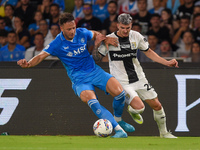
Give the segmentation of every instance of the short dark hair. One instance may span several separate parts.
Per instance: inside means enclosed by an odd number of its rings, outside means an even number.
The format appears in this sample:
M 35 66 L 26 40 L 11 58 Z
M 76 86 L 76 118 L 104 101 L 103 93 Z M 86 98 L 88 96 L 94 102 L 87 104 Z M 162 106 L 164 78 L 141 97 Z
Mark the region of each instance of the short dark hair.
M 39 32 L 35 34 L 34 37 L 35 39 L 36 35 L 41 35 L 44 39 L 44 35 L 40 32 Z
M 8 32 L 4 29 L 0 29 L 0 36 L 3 37 L 7 37 Z
M 50 8 L 54 6 L 58 8 L 59 10 L 59 5 L 55 3 L 52 3 L 50 6 Z
M 112 0 L 108 2 L 108 5 L 112 3 L 116 5 L 118 8 L 118 3 L 116 1 Z
M 5 22 L 5 18 L 1 16 L 0 15 L 0 20 L 4 20 Z
M 17 35 L 15 31 L 13 30 L 12 30 L 8 32 L 8 34 L 12 34 L 12 33 L 16 35 Z
M 50 30 L 52 26 L 58 26 L 56 27 L 60 28 L 59 24 L 55 23 L 53 23 L 52 25 L 51 23 Z
M 135 26 L 137 26 L 141 28 L 143 27 L 138 23 L 134 23 L 133 22 L 132 27 Z
M 153 36 L 157 38 L 158 39 L 157 35 L 155 34 L 156 33 L 151 32 L 147 33 L 148 38 L 149 36 Z
M 195 18 L 200 16 L 200 13 L 198 13 L 194 15 L 194 20 Z
M 190 16 L 188 15 L 184 15 L 179 19 L 181 20 L 182 19 L 186 19 L 190 21 Z
M 72 14 L 67 12 L 65 12 L 61 14 L 59 18 L 59 24 L 62 25 L 67 22 L 70 22 L 74 20 L 74 18 Z
M 162 18 L 161 17 L 159 14 L 155 13 L 153 15 L 152 13 L 150 19 L 152 19 L 154 17 Z
M 18 18 L 22 21 L 20 22 L 24 22 L 24 17 L 21 15 L 16 15 L 15 18 L 17 17 Z
M 14 6 L 10 4 L 7 4 L 3 7 L 5 8 L 10 6 L 13 11 L 15 10 Z
M 138 0 L 138 2 L 141 1 L 145 1 L 143 2 L 147 3 L 147 0 Z
M 48 23 L 46 19 L 43 19 L 39 21 L 39 25 L 41 21 L 43 21 L 47 24 L 45 25 L 48 25 Z
M 84 3 L 83 6 L 85 5 L 89 5 L 92 9 L 92 4 L 90 3 Z

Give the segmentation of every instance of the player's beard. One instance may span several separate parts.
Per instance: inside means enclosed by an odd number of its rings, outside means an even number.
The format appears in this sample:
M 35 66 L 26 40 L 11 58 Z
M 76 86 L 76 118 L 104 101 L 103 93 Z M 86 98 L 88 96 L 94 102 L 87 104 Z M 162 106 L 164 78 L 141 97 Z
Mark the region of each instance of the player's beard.
M 68 40 L 72 40 L 74 38 L 75 34 L 69 34 L 71 35 L 64 34 L 64 37 Z

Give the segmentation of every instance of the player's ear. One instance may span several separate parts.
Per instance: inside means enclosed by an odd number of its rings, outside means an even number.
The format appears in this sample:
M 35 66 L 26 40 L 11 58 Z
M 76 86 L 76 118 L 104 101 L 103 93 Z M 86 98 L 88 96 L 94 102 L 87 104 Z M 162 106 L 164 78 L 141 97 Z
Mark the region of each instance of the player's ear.
M 63 33 L 63 27 L 64 26 L 60 25 L 60 29 Z
M 119 23 L 117 23 L 117 27 L 119 31 Z

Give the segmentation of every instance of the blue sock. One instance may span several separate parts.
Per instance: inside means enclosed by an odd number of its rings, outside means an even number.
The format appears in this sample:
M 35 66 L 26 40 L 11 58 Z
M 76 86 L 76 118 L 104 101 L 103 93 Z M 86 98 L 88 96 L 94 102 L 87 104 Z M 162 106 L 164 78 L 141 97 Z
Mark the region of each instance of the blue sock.
M 95 114 L 99 119 L 105 119 L 109 120 L 112 124 L 113 126 L 113 130 L 118 124 L 115 120 L 113 116 L 106 108 L 101 105 L 100 104 L 98 100 L 96 99 L 92 99 L 88 101 L 88 104 L 89 106 Z
M 114 115 L 117 117 L 121 117 L 122 115 L 125 104 L 125 92 L 123 91 L 122 93 L 115 97 L 114 98 L 113 103 Z

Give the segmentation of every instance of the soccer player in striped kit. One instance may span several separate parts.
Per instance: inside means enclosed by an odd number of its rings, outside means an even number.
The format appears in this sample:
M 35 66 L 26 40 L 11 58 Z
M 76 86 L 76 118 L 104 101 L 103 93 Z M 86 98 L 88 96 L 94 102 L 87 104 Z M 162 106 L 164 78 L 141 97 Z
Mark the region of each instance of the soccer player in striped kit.
M 93 52 L 93 56 L 96 61 L 101 61 L 102 57 L 108 55 L 110 73 L 119 81 L 126 93 L 126 102 L 128 105 L 128 111 L 132 118 L 139 124 L 143 124 L 143 119 L 140 114 L 144 111 L 145 107 L 143 101 L 145 101 L 153 110 L 154 119 L 157 123 L 160 133 L 160 137 L 165 138 L 178 138 L 167 131 L 166 122 L 166 116 L 163 108 L 161 104 L 158 99 L 157 94 L 154 89 L 149 83 L 146 78 L 142 68 L 137 58 L 137 49 L 145 53 L 145 55 L 154 61 L 167 66 L 173 67 L 178 67 L 178 62 L 174 59 L 168 61 L 157 55 L 154 51 L 150 49 L 147 39 L 138 32 L 131 30 L 132 26 L 132 17 L 128 14 L 122 13 L 124 14 L 119 15 L 118 20 L 118 31 L 110 34 L 106 37 L 112 37 L 117 40 L 118 46 L 109 45 L 108 50 L 102 42 L 102 44 L 98 43 L 95 44 L 95 49 Z M 114 117 L 117 122 L 119 122 L 123 119 L 120 117 L 116 117 L 119 115 L 114 113 Z M 97 51 L 98 45 L 99 47 Z

